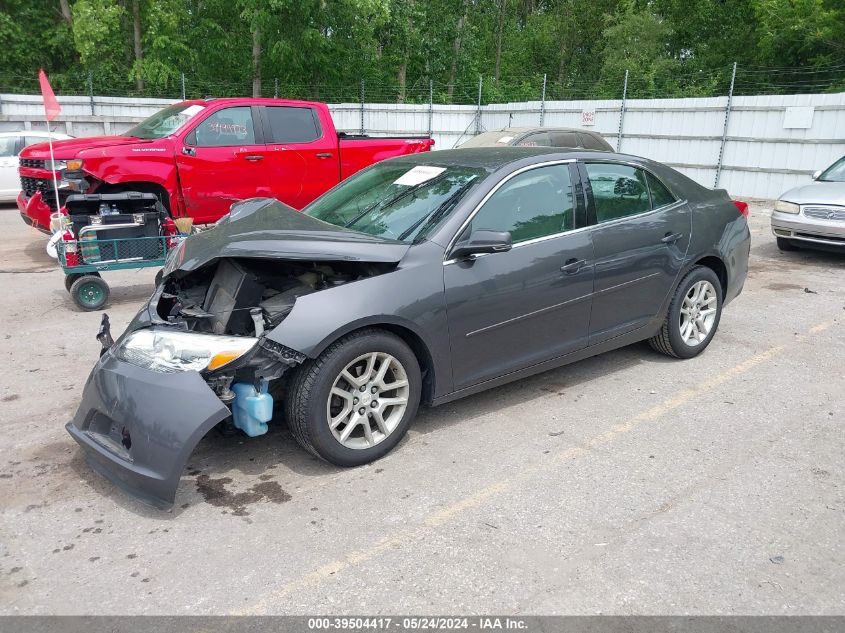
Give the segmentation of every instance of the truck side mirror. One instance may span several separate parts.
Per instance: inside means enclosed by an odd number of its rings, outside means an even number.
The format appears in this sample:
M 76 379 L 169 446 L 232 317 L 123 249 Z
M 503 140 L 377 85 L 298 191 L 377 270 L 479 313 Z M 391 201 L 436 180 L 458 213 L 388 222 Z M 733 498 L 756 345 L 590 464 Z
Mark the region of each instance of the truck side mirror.
M 812 178 L 814 180 L 818 180 L 823 171 L 820 170 L 818 170 L 813 173 Z

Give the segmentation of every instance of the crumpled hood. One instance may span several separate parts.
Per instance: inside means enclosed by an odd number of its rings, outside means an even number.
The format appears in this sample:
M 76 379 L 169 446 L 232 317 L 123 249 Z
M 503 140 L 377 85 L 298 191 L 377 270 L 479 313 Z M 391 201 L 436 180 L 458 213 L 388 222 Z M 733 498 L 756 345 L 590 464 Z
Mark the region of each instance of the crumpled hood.
M 56 159 L 64 159 L 77 158 L 79 153 L 87 150 L 136 145 L 162 144 L 162 139 L 148 140 L 125 136 L 100 136 L 96 137 L 86 137 L 53 141 L 53 149 Z M 49 143 L 45 142 L 31 145 L 22 150 L 20 157 L 30 159 L 49 159 Z
M 789 190 L 780 196 L 780 199 L 799 204 L 822 204 L 845 205 L 845 182 L 827 182 L 817 181 L 805 185 L 799 186 Z
M 248 258 L 323 261 L 355 261 L 379 263 L 398 263 L 409 249 L 409 245 L 398 241 L 387 240 L 332 225 L 303 214 L 277 200 L 269 198 L 253 198 L 234 205 L 231 214 L 225 217 L 213 228 L 189 237 L 169 255 L 164 271 L 165 276 L 177 271 L 188 273 L 221 258 Z

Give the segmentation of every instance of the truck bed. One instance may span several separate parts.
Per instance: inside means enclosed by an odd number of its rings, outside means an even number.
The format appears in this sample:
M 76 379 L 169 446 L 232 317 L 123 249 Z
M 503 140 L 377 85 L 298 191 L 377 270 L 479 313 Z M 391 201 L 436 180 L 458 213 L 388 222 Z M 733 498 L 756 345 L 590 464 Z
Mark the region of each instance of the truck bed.
M 424 136 L 379 136 L 355 135 L 344 133 L 338 133 L 340 160 L 341 179 L 345 179 L 360 170 L 378 161 L 397 156 L 429 151 L 434 144 L 434 140 Z

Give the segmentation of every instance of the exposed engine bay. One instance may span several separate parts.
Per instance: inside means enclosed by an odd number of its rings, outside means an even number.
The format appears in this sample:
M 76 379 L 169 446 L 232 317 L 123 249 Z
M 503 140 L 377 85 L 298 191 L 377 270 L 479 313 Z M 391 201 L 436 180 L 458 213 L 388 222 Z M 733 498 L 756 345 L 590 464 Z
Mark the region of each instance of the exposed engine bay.
M 284 395 L 287 370 L 305 361 L 305 356 L 269 340 L 265 335 L 281 324 L 294 308 L 296 301 L 301 297 L 380 274 L 394 268 L 396 264 L 324 261 L 317 262 L 239 258 L 225 258 L 181 276 L 173 275 L 166 278 L 155 308 L 159 318 L 185 332 L 226 337 L 249 337 L 257 342 L 250 352 L 218 367 L 212 364 L 201 373 L 207 384 L 232 411 L 232 424 L 250 436 L 264 434 L 272 414 L 273 402 Z
M 251 259 L 222 259 L 216 265 L 204 267 L 181 278 L 167 280 L 157 307 L 158 315 L 167 322 L 182 324 L 188 331 L 225 335 L 261 337 L 265 332 L 278 326 L 290 313 L 299 297 L 376 275 L 393 268 L 393 265 L 355 262 L 297 262 Z

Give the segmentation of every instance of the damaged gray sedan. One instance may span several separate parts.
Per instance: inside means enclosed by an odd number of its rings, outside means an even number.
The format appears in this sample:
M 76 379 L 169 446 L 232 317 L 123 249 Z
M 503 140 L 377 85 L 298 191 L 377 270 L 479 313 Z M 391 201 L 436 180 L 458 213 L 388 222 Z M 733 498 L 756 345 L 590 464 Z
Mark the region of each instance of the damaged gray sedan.
M 744 203 L 733 203 L 724 191 L 705 189 L 672 169 L 645 159 L 611 153 L 530 148 L 486 148 L 408 156 L 377 164 L 346 180 L 299 213 L 272 199 L 252 199 L 239 204 L 214 228 L 194 236 L 172 251 L 154 294 L 117 341 L 112 342 L 106 317 L 100 335 L 105 350 L 87 381 L 79 411 L 67 427 L 95 469 L 136 496 L 159 507 L 170 507 L 189 456 L 203 436 L 219 424 L 256 437 L 284 419 L 297 442 L 314 455 L 340 466 L 362 465 L 384 456 L 401 440 L 422 404 L 436 405 L 644 339 L 673 358 L 691 358 L 705 349 L 716 332 L 723 306 L 740 294 L 746 275 L 750 240 Z

